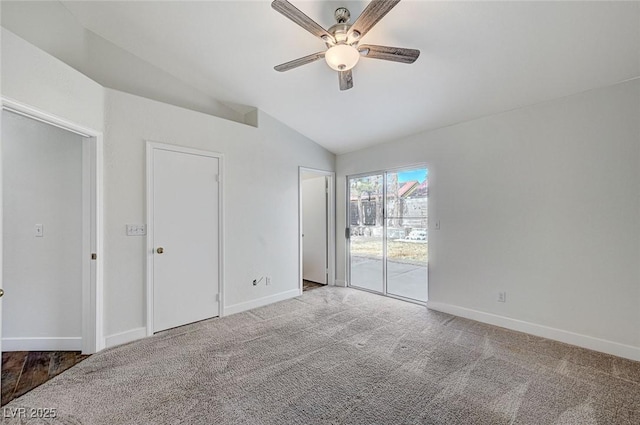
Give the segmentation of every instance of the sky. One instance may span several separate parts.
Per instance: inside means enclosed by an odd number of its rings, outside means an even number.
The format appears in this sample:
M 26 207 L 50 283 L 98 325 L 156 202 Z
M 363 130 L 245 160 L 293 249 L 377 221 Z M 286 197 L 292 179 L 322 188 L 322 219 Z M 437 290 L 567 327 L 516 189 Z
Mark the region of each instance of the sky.
M 429 171 L 425 168 L 421 169 L 417 169 L 398 172 L 398 182 L 403 183 L 409 181 L 413 181 L 417 180 L 420 183 L 424 182 L 427 176 L 428 172 Z

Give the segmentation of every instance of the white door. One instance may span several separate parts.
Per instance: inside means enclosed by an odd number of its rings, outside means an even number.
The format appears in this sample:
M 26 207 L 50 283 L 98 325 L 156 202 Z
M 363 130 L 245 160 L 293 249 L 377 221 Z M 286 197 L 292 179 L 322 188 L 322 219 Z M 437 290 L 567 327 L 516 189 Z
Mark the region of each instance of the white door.
M 327 179 L 325 176 L 309 178 L 302 181 L 302 197 L 303 269 L 303 279 L 327 285 Z
M 150 218 L 153 222 L 151 228 L 152 253 L 153 321 L 153 333 L 219 315 L 219 192 L 219 157 L 189 153 L 152 146 L 152 197 Z

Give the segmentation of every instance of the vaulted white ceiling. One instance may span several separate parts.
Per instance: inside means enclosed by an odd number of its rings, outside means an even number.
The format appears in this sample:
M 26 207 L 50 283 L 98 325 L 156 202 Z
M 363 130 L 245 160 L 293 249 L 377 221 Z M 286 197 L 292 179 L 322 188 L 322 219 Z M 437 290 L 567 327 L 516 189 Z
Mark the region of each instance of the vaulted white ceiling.
M 354 89 L 339 92 L 337 75 L 322 60 L 284 73 L 275 72 L 272 66 L 325 49 L 322 42 L 272 9 L 269 1 L 207 1 L 185 2 L 144 1 L 123 2 L 63 1 L 84 27 L 222 101 L 255 106 L 332 151 L 342 153 L 424 131 L 556 98 L 640 76 L 640 2 L 440 2 L 403 0 L 362 39 L 367 43 L 420 49 L 422 56 L 412 65 L 363 58 L 353 71 Z M 333 11 L 340 6 L 349 7 L 354 21 L 366 5 L 366 1 L 293 1 L 295 5 L 326 28 L 334 24 Z

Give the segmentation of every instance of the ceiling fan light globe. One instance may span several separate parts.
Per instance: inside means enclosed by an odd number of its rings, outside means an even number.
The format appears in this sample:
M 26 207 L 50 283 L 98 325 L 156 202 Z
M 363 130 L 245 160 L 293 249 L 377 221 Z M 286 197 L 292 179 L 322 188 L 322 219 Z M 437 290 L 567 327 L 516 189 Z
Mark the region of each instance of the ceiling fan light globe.
M 351 69 L 356 65 L 360 58 L 360 54 L 357 49 L 349 45 L 343 44 L 333 46 L 326 51 L 325 55 L 325 59 L 328 65 L 333 69 L 337 71 L 346 71 Z

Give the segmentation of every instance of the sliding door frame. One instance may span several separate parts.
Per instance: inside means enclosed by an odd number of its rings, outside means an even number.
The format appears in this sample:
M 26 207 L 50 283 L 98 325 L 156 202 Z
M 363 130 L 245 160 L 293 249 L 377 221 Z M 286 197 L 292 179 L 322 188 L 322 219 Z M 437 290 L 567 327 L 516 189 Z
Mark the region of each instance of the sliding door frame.
M 347 260 L 347 286 L 360 290 L 377 294 L 386 295 L 386 237 L 383 236 L 386 229 L 385 221 L 386 209 L 385 201 L 386 193 L 385 183 L 386 183 L 385 171 L 373 171 L 359 174 L 347 175 L 345 183 L 346 187 L 346 224 L 345 229 Z M 366 177 L 374 176 L 381 175 L 383 188 L 382 193 L 382 216 L 383 229 L 382 266 L 383 288 L 382 292 L 358 286 L 352 286 L 351 254 L 351 195 L 350 180 Z
M 391 173 L 411 170 L 423 168 L 428 170 L 429 166 L 425 163 L 419 163 L 410 165 L 369 172 L 347 175 L 345 180 L 346 192 L 346 218 L 345 234 L 346 240 L 347 282 L 347 286 L 356 289 L 410 302 L 421 305 L 426 305 L 427 302 L 388 293 L 387 283 L 388 279 L 387 274 L 387 241 L 388 237 L 387 220 L 387 174 Z M 351 238 L 350 234 L 351 226 L 351 198 L 350 180 L 365 177 L 374 176 L 377 175 L 382 175 L 382 233 L 383 246 L 382 269 L 383 291 L 381 292 L 357 286 L 353 286 L 351 282 Z M 428 298 L 429 263 L 427 259 L 427 280 L 425 283 L 427 286 L 427 300 Z

